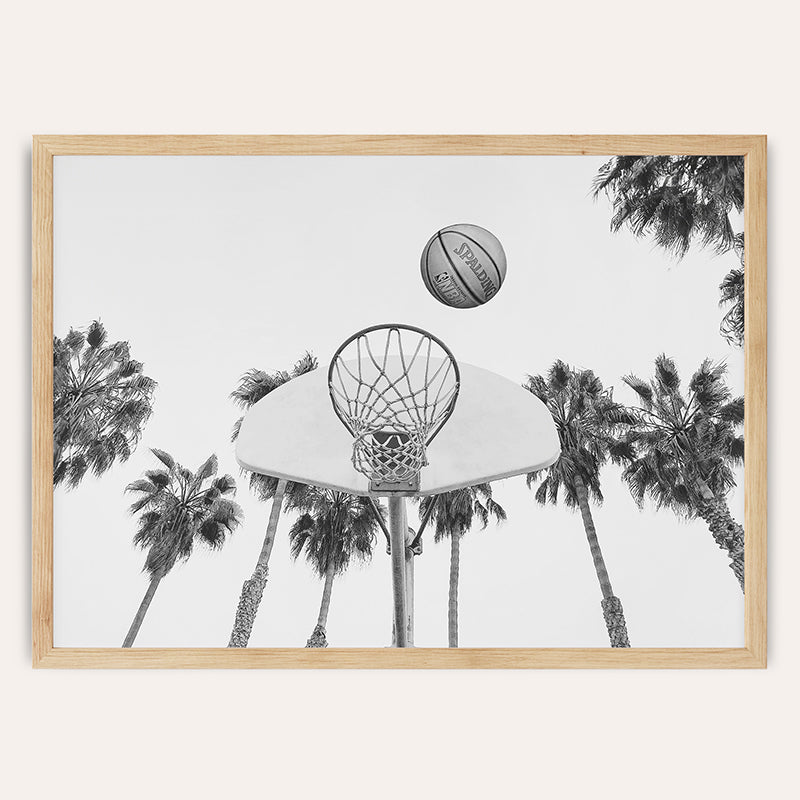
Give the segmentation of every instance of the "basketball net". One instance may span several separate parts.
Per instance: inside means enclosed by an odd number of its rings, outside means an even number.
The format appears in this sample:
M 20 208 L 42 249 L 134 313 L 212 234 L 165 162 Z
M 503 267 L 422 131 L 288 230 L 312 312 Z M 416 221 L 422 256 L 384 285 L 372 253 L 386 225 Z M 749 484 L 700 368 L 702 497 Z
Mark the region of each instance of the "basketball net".
M 412 493 L 418 490 L 420 470 L 427 464 L 426 448 L 452 413 L 459 391 L 459 369 L 451 352 L 441 341 L 424 330 L 407 325 L 394 324 L 370 327 L 354 334 L 336 351 L 329 368 L 329 389 L 335 412 L 354 438 L 352 459 L 353 467 L 370 479 L 370 491 L 374 493 Z

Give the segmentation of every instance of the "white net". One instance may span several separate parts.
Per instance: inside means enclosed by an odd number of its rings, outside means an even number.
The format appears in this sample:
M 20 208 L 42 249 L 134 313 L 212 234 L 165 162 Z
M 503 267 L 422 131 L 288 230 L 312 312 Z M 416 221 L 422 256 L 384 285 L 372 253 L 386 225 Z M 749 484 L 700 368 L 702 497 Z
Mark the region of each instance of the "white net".
M 452 413 L 459 389 L 458 367 L 451 353 L 442 342 L 421 329 L 400 325 L 386 325 L 367 329 L 351 337 L 335 354 L 329 369 L 329 389 L 336 413 L 354 437 L 352 464 L 378 487 L 412 483 L 418 479 L 420 470 L 427 465 L 426 447 Z

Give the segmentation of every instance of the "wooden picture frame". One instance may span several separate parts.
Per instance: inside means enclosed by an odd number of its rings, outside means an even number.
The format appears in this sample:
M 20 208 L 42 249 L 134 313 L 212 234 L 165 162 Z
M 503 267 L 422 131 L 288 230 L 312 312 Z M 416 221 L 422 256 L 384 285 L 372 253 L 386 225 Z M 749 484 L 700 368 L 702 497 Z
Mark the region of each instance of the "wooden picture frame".
M 633 668 L 763 668 L 767 662 L 767 387 L 766 136 L 581 136 L 34 136 L 32 147 L 32 282 L 33 286 L 32 339 L 33 368 L 32 583 L 33 666 L 39 668 Z M 648 155 L 652 154 L 742 155 L 745 163 L 745 295 L 746 311 L 745 366 L 745 556 L 746 574 L 744 648 L 573 648 L 556 649 L 334 648 L 313 651 L 300 648 L 135 649 L 54 647 L 53 570 L 53 402 L 53 157 L 75 155 L 598 155 Z

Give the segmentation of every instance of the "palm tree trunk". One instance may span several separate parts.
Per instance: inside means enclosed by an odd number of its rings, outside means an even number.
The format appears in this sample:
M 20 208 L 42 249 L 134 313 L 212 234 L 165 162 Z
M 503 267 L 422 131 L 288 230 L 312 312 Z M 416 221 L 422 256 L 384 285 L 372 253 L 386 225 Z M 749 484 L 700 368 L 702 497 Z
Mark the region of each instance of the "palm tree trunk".
M 130 648 L 133 644 L 156 591 L 164 573 L 159 572 L 152 576 L 150 582 L 143 599 L 122 645 L 123 648 Z
M 460 533 L 451 530 L 450 535 L 451 546 L 449 584 L 448 617 L 448 637 L 449 647 L 458 648 L 458 589 L 460 558 Z
M 307 641 L 306 648 L 323 648 L 328 646 L 326 635 L 327 616 L 329 611 L 331 595 L 335 569 L 332 559 L 326 571 L 322 598 L 317 623 L 311 637 Z
M 287 480 L 279 480 L 274 494 L 266 533 L 256 565 L 251 577 L 243 583 L 234 623 L 228 647 L 246 647 L 248 643 L 268 578 L 268 565 L 274 543 L 282 503 L 287 484 Z
M 726 550 L 731 560 L 730 566 L 744 593 L 744 528 L 732 518 L 725 499 L 712 496 L 698 505 L 698 514 L 707 523 L 715 541 L 721 549 Z
M 580 477 L 576 475 L 574 483 L 585 530 L 596 572 L 599 581 L 603 599 L 601 605 L 610 641 L 612 647 L 630 647 L 624 613 L 620 599 L 614 595 L 597 536 L 589 504 L 586 486 Z

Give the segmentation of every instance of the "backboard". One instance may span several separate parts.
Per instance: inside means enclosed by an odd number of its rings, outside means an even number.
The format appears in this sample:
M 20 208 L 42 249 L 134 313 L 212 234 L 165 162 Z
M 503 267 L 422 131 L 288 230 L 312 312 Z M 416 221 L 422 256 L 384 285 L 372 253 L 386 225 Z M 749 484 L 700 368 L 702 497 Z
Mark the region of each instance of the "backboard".
M 467 486 L 526 473 L 552 465 L 560 455 L 558 435 L 550 413 L 538 398 L 512 381 L 482 368 L 459 362 L 460 391 L 451 417 L 427 448 L 428 465 L 421 468 L 418 495 L 436 494 Z M 370 494 L 368 478 L 356 470 L 352 463 L 353 439 L 337 417 L 329 393 L 326 370 L 318 369 L 283 384 L 251 407 L 245 415 L 236 444 L 236 458 L 242 467 L 250 471 L 363 496 Z M 359 362 L 347 361 L 355 372 Z

